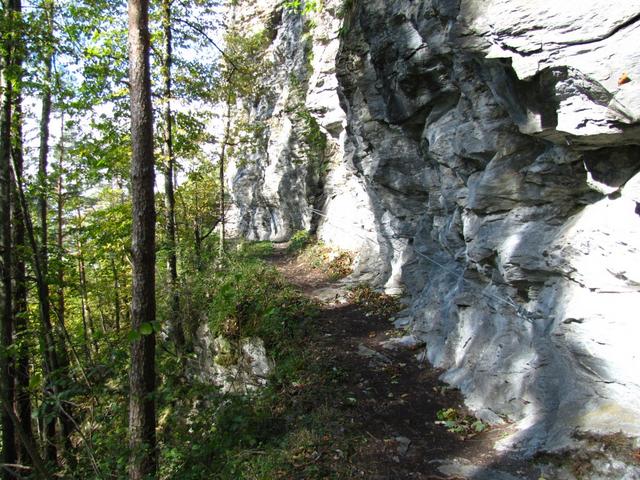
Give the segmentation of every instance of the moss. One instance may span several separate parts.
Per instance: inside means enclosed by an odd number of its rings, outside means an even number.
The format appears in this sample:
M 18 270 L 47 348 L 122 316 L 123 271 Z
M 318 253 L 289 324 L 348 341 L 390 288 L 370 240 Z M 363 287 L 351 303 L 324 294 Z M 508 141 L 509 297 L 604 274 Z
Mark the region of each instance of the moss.
M 237 352 L 230 340 L 221 336 L 216 338 L 216 342 L 217 352 L 213 359 L 215 364 L 225 367 L 228 367 L 236 363 L 237 359 Z

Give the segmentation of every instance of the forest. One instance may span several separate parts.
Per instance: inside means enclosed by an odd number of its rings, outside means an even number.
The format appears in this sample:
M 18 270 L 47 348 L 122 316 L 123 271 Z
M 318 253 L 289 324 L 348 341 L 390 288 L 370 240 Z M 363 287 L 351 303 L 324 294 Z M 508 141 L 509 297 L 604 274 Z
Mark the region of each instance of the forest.
M 640 201 L 639 3 L 512 0 L 127 0 L 0 0 L 0 479 L 179 479 L 564 480 L 640 478 L 638 333 Z
M 236 478 L 224 455 L 258 440 L 245 423 L 264 422 L 266 404 L 251 404 L 242 396 L 226 399 L 216 386 L 199 382 L 193 372 L 194 336 L 204 316 L 212 329 L 232 339 L 253 329 L 261 332 L 269 346 L 283 342 L 279 328 L 306 308 L 287 288 L 267 296 L 266 287 L 281 281 L 273 271 L 239 248 L 226 253 L 224 171 L 225 159 L 246 147 L 229 113 L 237 95 L 257 95 L 252 80 L 264 63 L 260 57 L 264 42 L 260 34 L 248 38 L 226 28 L 224 7 L 214 1 L 147 0 L 86 2 L 49 0 L 37 1 L 5 0 L 0 14 L 0 178 L 1 324 L 2 478 L 202 478 L 207 472 Z M 229 435 L 240 427 L 250 433 Z M 273 350 L 285 356 L 285 345 Z

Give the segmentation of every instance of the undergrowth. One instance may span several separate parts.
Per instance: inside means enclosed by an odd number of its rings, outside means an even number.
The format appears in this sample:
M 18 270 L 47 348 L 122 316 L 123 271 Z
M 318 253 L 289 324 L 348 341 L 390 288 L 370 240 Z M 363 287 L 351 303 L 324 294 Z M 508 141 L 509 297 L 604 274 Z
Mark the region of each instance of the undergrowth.
M 300 260 L 314 268 L 319 270 L 327 274 L 331 280 L 336 280 L 346 277 L 352 273 L 353 256 L 350 252 L 333 249 L 313 237 L 306 231 L 300 231 L 293 234 L 289 247 L 289 251 L 293 253 L 298 253 Z
M 451 408 L 442 409 L 437 412 L 437 419 L 436 423 L 444 426 L 449 432 L 459 434 L 466 438 L 468 438 L 482 432 L 488 428 L 488 425 L 480 420 L 470 415 L 466 415 L 454 408 L 450 407 Z
M 221 335 L 233 342 L 249 335 L 263 338 L 269 356 L 276 364 L 266 386 L 249 394 L 223 393 L 218 387 L 196 380 L 201 361 L 192 348 L 181 356 L 177 356 L 173 345 L 160 335 L 156 359 L 158 383 L 156 394 L 159 480 L 197 480 L 207 478 L 219 480 L 316 479 L 353 478 L 349 463 L 333 461 L 338 452 L 347 452 L 356 443 L 345 426 L 344 412 L 335 406 L 334 398 L 347 397 L 332 365 L 318 361 L 318 352 L 308 340 L 313 334 L 308 321 L 317 313 L 317 307 L 287 284 L 277 271 L 263 259 L 273 252 L 269 242 L 239 244 L 222 259 L 182 277 L 180 288 L 180 312 L 189 344 L 198 341 L 199 327 L 206 321 L 213 335 Z M 128 415 L 128 380 L 126 376 L 129 342 L 124 331 L 112 340 L 112 349 L 94 359 L 95 368 L 86 372 L 91 385 L 85 387 L 86 404 L 73 406 L 91 412 L 81 426 L 89 454 L 67 469 L 64 478 L 126 478 L 129 453 L 126 446 Z
M 163 409 L 161 413 L 161 479 L 286 479 L 297 478 L 312 479 L 351 478 L 345 467 L 326 461 L 329 450 L 337 448 L 347 449 L 336 436 L 336 432 L 344 432 L 339 412 L 327 407 L 335 396 L 338 385 L 331 381 L 332 369 L 314 362 L 307 344 L 309 333 L 306 320 L 314 316 L 316 307 L 288 285 L 277 271 L 260 258 L 271 253 L 271 245 L 264 243 L 243 244 L 217 268 L 205 272 L 198 278 L 192 278 L 192 285 L 198 287 L 190 296 L 193 308 L 196 304 L 205 311 L 212 333 L 232 339 L 249 336 L 259 336 L 264 340 L 269 355 L 276 360 L 274 370 L 266 387 L 250 394 L 224 394 L 210 385 L 182 383 L 167 375 L 161 390 Z

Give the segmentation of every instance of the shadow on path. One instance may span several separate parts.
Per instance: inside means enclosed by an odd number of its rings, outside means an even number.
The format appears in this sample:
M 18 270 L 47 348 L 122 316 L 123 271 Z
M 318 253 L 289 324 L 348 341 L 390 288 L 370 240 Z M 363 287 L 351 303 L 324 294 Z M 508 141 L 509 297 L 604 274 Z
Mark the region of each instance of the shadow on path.
M 284 244 L 275 246 L 275 252 L 267 259 L 276 266 L 287 279 L 310 298 L 330 298 L 319 303 L 319 312 L 310 325 L 308 348 L 314 361 L 320 363 L 332 373 L 326 380 L 335 384 L 336 394 L 329 407 L 341 411 L 346 419 L 342 428 L 353 441 L 348 452 L 336 451 L 330 461 L 349 463 L 354 477 L 378 480 L 422 479 L 427 480 L 451 480 L 470 479 L 489 480 L 538 479 L 541 473 L 533 465 L 501 455 L 492 448 L 494 442 L 506 433 L 508 426 L 490 429 L 479 434 L 456 434 L 448 432 L 444 426 L 436 423 L 438 410 L 453 408 L 462 414 L 467 414 L 459 391 L 449 388 L 438 380 L 441 372 L 416 359 L 419 350 L 414 347 L 385 348 L 383 342 L 402 336 L 404 332 L 395 329 L 389 318 L 351 301 L 345 286 L 328 280 L 322 272 L 307 265 L 301 258 L 287 252 Z

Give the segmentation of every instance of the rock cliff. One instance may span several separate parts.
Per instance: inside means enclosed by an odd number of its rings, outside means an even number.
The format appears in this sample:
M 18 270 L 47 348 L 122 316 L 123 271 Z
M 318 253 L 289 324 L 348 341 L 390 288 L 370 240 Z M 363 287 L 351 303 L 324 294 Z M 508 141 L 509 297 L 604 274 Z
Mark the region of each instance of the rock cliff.
M 285 240 L 298 229 L 313 229 L 324 242 L 358 253 L 355 275 L 394 292 L 404 292 L 411 304 L 398 321 L 427 343 L 423 358 L 445 371 L 443 379 L 462 390 L 470 407 L 485 421 L 516 421 L 517 431 L 498 445 L 528 454 L 573 445 L 578 432 L 640 434 L 640 375 L 637 340 L 640 336 L 640 55 L 640 1 L 560 2 L 556 0 L 324 0 L 306 14 L 278 2 L 238 1 L 236 20 L 270 31 L 265 55 L 273 66 L 261 79 L 266 94 L 237 104 L 234 115 L 266 126 L 257 133 L 259 148 L 228 171 L 233 200 L 233 231 L 251 239 Z

